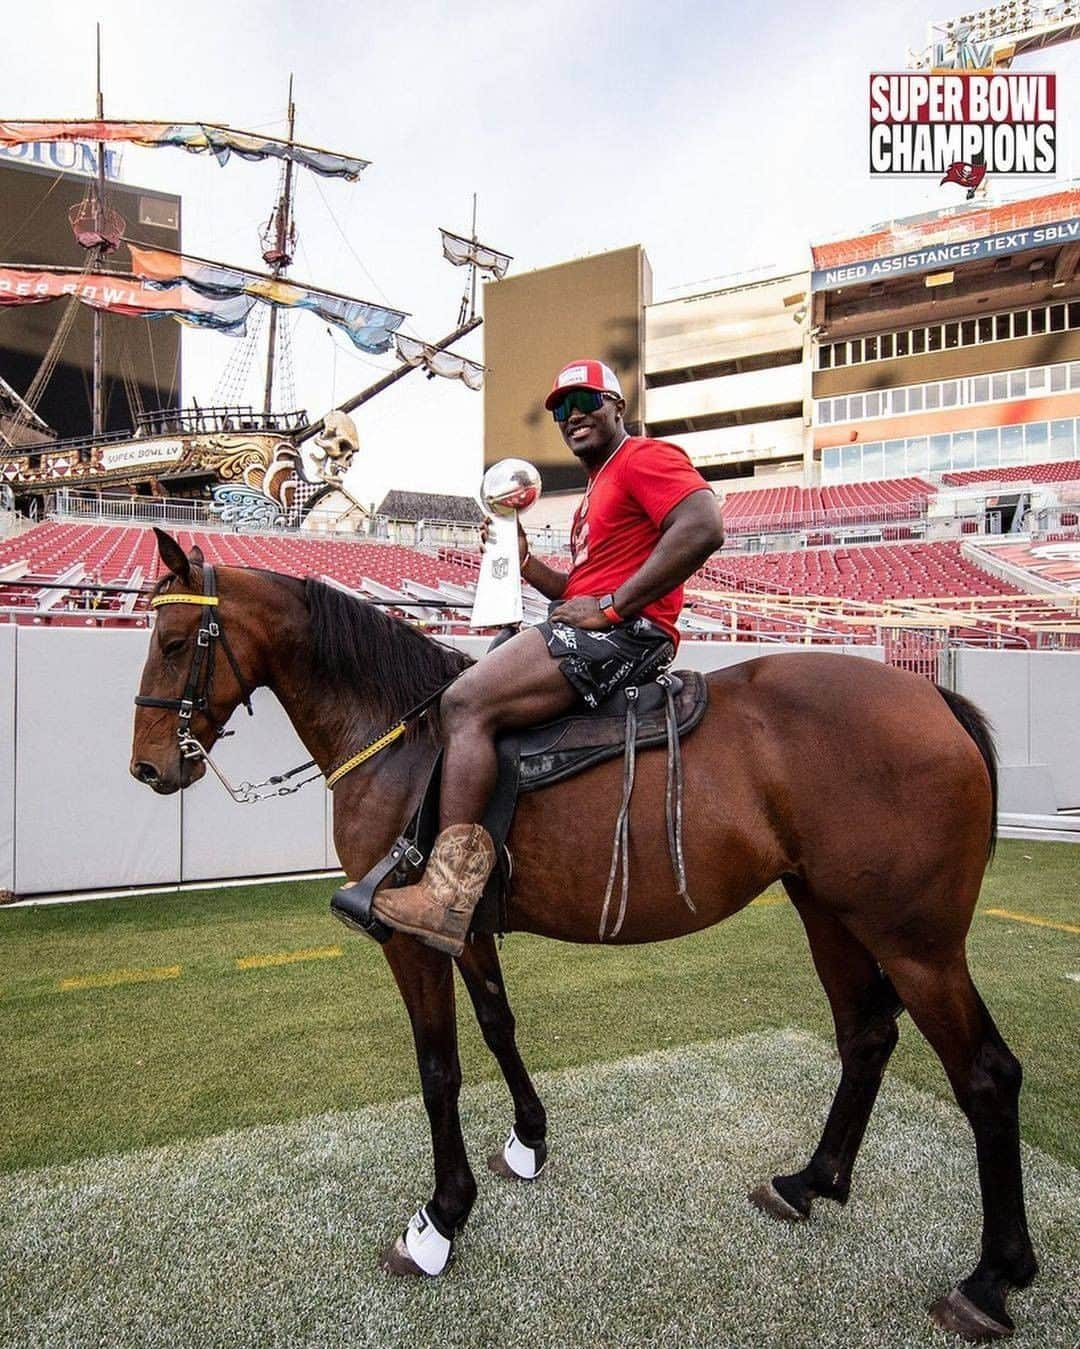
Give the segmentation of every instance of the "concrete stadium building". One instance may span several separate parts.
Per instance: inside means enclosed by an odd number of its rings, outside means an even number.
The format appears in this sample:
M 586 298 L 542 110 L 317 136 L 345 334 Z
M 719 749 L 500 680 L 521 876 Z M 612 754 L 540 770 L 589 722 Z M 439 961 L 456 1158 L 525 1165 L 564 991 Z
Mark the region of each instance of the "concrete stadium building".
M 676 441 L 723 493 L 777 485 L 813 486 L 918 477 L 941 484 L 944 475 L 1080 458 L 1080 187 L 1001 204 L 973 203 L 871 227 L 857 235 L 810 245 L 811 265 L 660 302 L 652 300 L 652 269 L 640 245 L 514 277 L 486 289 L 486 361 L 492 369 L 485 400 L 485 464 L 514 453 L 539 464 L 548 494 L 529 526 L 568 519 L 584 477 L 541 406 L 554 369 L 578 355 L 599 355 L 615 368 L 625 385 L 630 429 Z M 997 522 L 1007 529 L 1016 498 Z

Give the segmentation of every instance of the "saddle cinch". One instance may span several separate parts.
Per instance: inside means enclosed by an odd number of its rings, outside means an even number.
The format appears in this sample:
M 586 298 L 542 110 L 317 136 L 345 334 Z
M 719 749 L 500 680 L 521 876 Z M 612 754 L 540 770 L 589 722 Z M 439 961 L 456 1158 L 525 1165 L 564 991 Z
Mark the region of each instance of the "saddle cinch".
M 681 837 L 682 790 L 680 741 L 698 726 L 707 706 L 707 686 L 700 672 L 664 672 L 645 685 L 619 690 L 593 711 L 571 715 L 497 739 L 498 778 L 482 823 L 493 839 L 498 860 L 471 922 L 470 932 L 500 934 L 506 930 L 506 911 L 511 888 L 512 859 L 506 843 L 519 795 L 547 787 L 621 754 L 624 761 L 623 797 L 615 829 L 611 869 L 600 923 L 600 937 L 616 935 L 624 918 L 628 886 L 629 808 L 637 751 L 666 744 L 668 750 L 667 817 L 669 845 L 677 894 L 692 908 L 685 886 Z M 437 833 L 442 750 L 438 751 L 418 807 L 391 849 L 358 883 L 349 883 L 334 893 L 330 910 L 343 921 L 384 943 L 393 933 L 371 910 L 377 889 L 414 883 L 423 869 Z M 621 859 L 622 877 L 621 903 L 616 922 L 606 934 L 607 918 Z

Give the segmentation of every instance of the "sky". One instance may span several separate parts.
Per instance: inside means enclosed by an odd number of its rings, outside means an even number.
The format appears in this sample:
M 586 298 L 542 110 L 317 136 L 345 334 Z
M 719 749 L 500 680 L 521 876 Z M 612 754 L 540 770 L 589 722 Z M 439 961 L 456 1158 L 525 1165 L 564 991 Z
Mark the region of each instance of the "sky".
M 104 109 L 108 118 L 215 122 L 284 136 L 288 81 L 293 76 L 297 140 L 372 160 L 356 185 L 300 174 L 296 209 L 300 238 L 293 276 L 411 313 L 402 331 L 433 341 L 453 330 L 467 273 L 442 260 L 438 228 L 468 234 L 476 192 L 481 239 L 514 256 L 513 274 L 640 242 L 651 259 L 655 300 L 729 284 L 743 273 L 809 265 L 809 244 L 886 219 L 962 202 L 963 190 L 925 181 L 869 178 L 867 92 L 870 71 L 905 69 L 908 50 L 925 47 L 927 23 L 961 13 L 959 5 L 852 1 L 752 6 L 720 0 L 615 0 L 342 2 L 159 3 L 100 0 L 96 11 L 57 0 L 43 0 L 8 17 L 2 112 L 4 119 L 93 116 L 95 20 L 102 24 Z M 357 413 L 360 449 L 350 483 L 363 500 L 378 500 L 387 488 L 476 493 L 482 472 L 482 397 L 459 383 L 411 374 Z M 258 232 L 276 196 L 278 167 L 235 160 L 224 170 L 208 157 L 126 147 L 124 180 L 182 194 L 185 251 L 249 267 L 259 266 Z M 396 366 L 393 357 L 366 357 L 312 314 L 298 314 L 291 327 L 297 404 L 317 416 Z M 1058 73 L 1059 180 L 1080 176 L 1080 42 L 1027 59 L 1015 68 Z M 209 404 L 234 339 L 185 333 L 184 394 Z M 457 349 L 483 360 L 482 327 Z M 1031 182 L 1002 179 L 992 187 L 997 196 L 1016 194 Z

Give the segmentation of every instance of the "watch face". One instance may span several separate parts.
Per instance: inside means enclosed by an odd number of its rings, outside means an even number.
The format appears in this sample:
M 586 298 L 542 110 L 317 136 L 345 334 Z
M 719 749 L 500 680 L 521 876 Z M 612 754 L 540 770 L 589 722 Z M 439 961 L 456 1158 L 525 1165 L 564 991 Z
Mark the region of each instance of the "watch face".
M 602 610 L 613 607 L 614 596 L 613 593 L 608 593 L 600 598 L 599 602 L 599 608 Z

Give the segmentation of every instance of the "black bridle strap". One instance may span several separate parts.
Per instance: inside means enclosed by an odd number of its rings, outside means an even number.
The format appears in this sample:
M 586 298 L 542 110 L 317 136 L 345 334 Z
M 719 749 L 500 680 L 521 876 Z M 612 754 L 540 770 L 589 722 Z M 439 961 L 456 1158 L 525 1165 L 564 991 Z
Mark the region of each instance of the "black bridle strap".
M 241 691 L 241 700 L 249 715 L 253 715 L 249 690 L 219 621 L 213 612 L 219 605 L 213 566 L 207 563 L 203 569 L 203 591 L 202 595 L 172 594 L 158 596 L 151 600 L 152 608 L 173 603 L 198 604 L 202 609 L 196 643 L 184 693 L 181 699 L 167 699 L 138 695 L 134 699 L 136 705 L 178 711 L 183 730 L 195 711 L 207 711 L 209 704 L 209 694 L 213 678 L 216 643 L 219 639 Z

